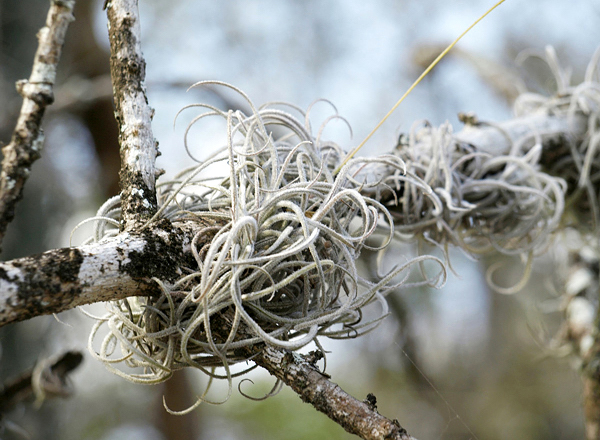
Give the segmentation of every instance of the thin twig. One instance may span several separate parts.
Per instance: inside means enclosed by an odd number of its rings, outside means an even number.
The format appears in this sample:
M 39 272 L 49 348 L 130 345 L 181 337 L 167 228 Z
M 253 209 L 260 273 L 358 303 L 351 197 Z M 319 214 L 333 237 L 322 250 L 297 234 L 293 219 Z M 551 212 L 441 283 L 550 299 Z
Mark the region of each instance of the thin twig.
M 158 154 L 157 144 L 153 136 L 151 125 L 154 110 L 149 107 L 144 85 L 146 64 L 141 51 L 141 34 L 137 0 L 114 0 L 106 3 L 111 51 L 110 63 L 117 122 L 119 126 L 119 139 L 122 164 L 120 174 L 123 228 L 128 230 L 145 223 L 157 210 L 155 182 L 157 176 L 155 161 Z
M 558 340 L 561 344 L 569 342 L 573 353 L 581 362 L 581 373 L 583 385 L 583 407 L 585 418 L 586 440 L 600 440 L 600 337 L 597 327 L 600 315 L 600 311 L 596 305 L 599 294 L 599 272 L 600 256 L 596 255 L 590 246 L 582 246 L 582 248 L 570 250 L 567 264 L 569 267 L 562 294 L 565 316 L 563 326 Z M 570 242 L 589 243 L 589 237 L 570 235 Z
M 59 61 L 68 25 L 73 19 L 72 13 L 75 0 L 53 0 L 47 16 L 46 25 L 38 33 L 39 44 L 34 60 L 33 68 L 29 80 L 21 80 L 17 82 L 17 89 L 24 99 L 19 117 L 10 143 L 1 149 L 3 153 L 2 170 L 0 177 L 0 243 L 1 243 L 8 225 L 14 219 L 16 203 L 21 199 L 25 183 L 29 175 L 33 162 L 40 157 L 44 137 L 41 128 L 42 119 L 46 107 L 54 101 L 53 88 L 55 82 L 57 65 Z
M 585 362 L 582 372 L 583 388 L 583 402 L 585 418 L 586 440 L 600 440 L 600 339 L 597 335 L 594 339 L 594 343 L 588 354 L 588 358 Z
M 316 364 L 325 355 L 319 350 L 303 355 L 278 347 L 261 344 L 236 349 L 239 356 L 250 359 L 293 390 L 305 402 L 311 404 L 314 408 L 323 413 L 347 431 L 366 440 L 416 440 L 400 424 L 397 419 L 391 420 L 378 413 L 376 396 L 369 393 L 364 401 L 360 401 L 346 392 L 338 385 L 330 381 L 330 376 L 320 371 Z M 232 310 L 224 310 L 214 321 L 213 335 L 217 340 L 228 338 L 230 329 L 235 318 Z M 249 327 L 241 325 L 236 338 L 243 339 L 253 334 Z
M 252 359 L 295 391 L 305 403 L 309 403 L 319 411 L 325 414 L 347 431 L 366 440 L 415 440 L 400 424 L 397 420 L 391 420 L 378 413 L 374 396 L 370 394 L 365 401 L 361 401 L 348 394 L 336 384 L 328 380 L 328 376 L 322 373 L 311 363 L 309 359 L 289 351 L 273 347 L 267 347 Z

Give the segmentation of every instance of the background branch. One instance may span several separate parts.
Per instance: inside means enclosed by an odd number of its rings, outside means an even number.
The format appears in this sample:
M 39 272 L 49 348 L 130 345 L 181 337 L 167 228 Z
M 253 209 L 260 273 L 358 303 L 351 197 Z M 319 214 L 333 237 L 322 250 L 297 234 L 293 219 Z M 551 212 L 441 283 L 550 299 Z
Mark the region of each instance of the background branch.
M 585 136 L 588 125 L 588 119 L 585 115 L 578 113 L 573 114 L 572 117 L 551 115 L 544 109 L 537 112 L 498 123 L 479 122 L 473 115 L 465 116 L 461 118 L 465 124 L 464 129 L 454 135 L 458 142 L 463 142 L 477 147 L 478 151 L 487 153 L 495 157 L 508 154 L 514 142 L 524 139 L 530 139 L 523 147 L 531 148 L 537 140 L 541 141 L 544 153 L 553 155 L 559 147 L 568 147 L 567 142 L 571 140 L 579 140 Z
M 68 383 L 68 375 L 80 365 L 83 359 L 83 353 L 76 351 L 68 351 L 63 354 L 39 361 L 35 368 L 30 369 L 17 377 L 6 382 L 0 390 L 0 415 L 14 409 L 18 404 L 30 399 L 35 394 L 39 394 L 36 398 L 41 399 L 54 396 L 67 397 L 71 394 L 71 389 Z
M 586 420 L 586 439 L 591 440 L 600 440 L 600 338 L 597 328 L 600 317 L 598 307 L 600 262 L 597 256 L 589 252 L 589 248 L 585 248 L 571 251 L 568 258 L 569 271 L 564 284 L 564 290 L 561 294 L 564 302 L 564 321 L 562 331 L 559 337 L 559 344 L 569 343 L 575 357 L 581 361 L 581 373 L 583 385 L 583 407 Z M 586 240 L 582 235 L 578 240 Z
M 23 98 L 23 104 L 10 143 L 3 148 L 2 171 L 0 175 L 0 245 L 4 236 L 7 227 L 14 217 L 16 204 L 21 199 L 25 183 L 30 173 L 32 165 L 40 156 L 44 138 L 41 127 L 42 119 L 46 107 L 52 103 L 54 99 L 53 91 L 56 75 L 56 71 L 69 22 L 73 20 L 72 12 L 75 0 L 53 0 L 47 16 L 46 25 L 38 33 L 39 44 L 35 55 L 33 67 L 29 80 L 21 80 L 17 82 L 17 89 Z

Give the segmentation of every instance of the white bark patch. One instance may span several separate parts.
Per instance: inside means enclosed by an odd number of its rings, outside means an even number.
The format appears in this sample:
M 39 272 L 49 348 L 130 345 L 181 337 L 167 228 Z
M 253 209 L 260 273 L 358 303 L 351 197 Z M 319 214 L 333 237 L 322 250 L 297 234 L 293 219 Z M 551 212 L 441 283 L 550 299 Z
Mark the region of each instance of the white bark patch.
M 79 274 L 79 279 L 83 288 L 82 294 L 86 301 L 91 300 L 97 295 L 99 290 L 105 291 L 113 289 L 116 291 L 124 291 L 123 285 L 131 278 L 122 272 L 121 268 L 131 261 L 128 256 L 131 251 L 142 252 L 146 244 L 145 240 L 138 238 L 133 238 L 125 232 L 109 242 L 81 247 L 81 251 L 84 257 Z

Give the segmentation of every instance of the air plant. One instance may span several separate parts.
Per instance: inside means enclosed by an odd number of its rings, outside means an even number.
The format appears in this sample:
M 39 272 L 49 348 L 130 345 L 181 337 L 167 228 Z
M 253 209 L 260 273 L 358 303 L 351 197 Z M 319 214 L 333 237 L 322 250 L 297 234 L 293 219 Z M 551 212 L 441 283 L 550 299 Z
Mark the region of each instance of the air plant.
M 225 112 L 206 104 L 187 106 L 205 110 L 190 123 L 185 135 L 186 148 L 192 126 L 208 116 L 226 120 L 227 144 L 210 157 L 182 171 L 174 179 L 157 184 L 159 210 L 149 224 L 161 218 L 192 223 L 195 229 L 191 247 L 195 263 L 173 284 L 155 278 L 163 293 L 159 298 L 131 298 L 110 303 L 107 315 L 99 319 L 90 334 L 91 352 L 117 374 L 135 382 L 156 383 L 168 379 L 173 371 L 188 366 L 198 368 L 210 376 L 231 379 L 230 364 L 249 359 L 240 349 L 265 343 L 290 350 L 298 350 L 321 337 L 353 338 L 373 329 L 387 314 L 386 293 L 407 282 L 411 267 L 431 260 L 440 268 L 436 273 L 412 284 L 442 285 L 446 275 L 445 264 L 436 257 L 427 255 L 405 259 L 376 281 L 371 281 L 359 273 L 356 262 L 363 250 L 377 251 L 387 248 L 394 235 L 394 222 L 389 210 L 381 202 L 364 194 L 385 184 L 386 176 L 362 172 L 366 169 L 391 169 L 426 192 L 432 192 L 421 180 L 407 171 L 404 162 L 395 155 L 352 159 L 337 171 L 346 154 L 340 146 L 321 137 L 327 123 L 341 117 L 334 113 L 313 135 L 310 123 L 310 108 L 306 113 L 290 107 L 304 117 L 302 121 L 276 104 L 256 108 L 242 91 L 224 83 L 203 82 L 196 85 L 215 84 L 232 88 L 247 100 L 252 111 L 248 116 L 239 110 Z M 116 234 L 120 214 L 119 200 L 115 198 L 106 203 L 98 213 L 94 241 Z M 104 326 L 108 329 L 97 352 L 92 346 Z M 215 330 L 221 319 L 227 319 L 227 333 Z M 113 366 L 121 362 L 134 369 L 128 372 Z M 224 367 L 226 373 L 216 374 L 213 367 Z

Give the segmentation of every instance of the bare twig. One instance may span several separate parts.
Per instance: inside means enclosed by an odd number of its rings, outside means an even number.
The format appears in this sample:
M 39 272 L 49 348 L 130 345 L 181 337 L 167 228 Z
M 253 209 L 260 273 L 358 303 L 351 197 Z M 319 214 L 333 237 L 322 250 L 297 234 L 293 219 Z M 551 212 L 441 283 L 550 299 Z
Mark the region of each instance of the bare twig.
M 316 364 L 324 355 L 319 350 L 303 355 L 281 348 L 268 345 L 258 344 L 253 346 L 247 346 L 239 349 L 240 357 L 250 359 L 293 390 L 305 402 L 310 404 L 349 432 L 367 440 L 416 440 L 400 424 L 397 419 L 391 420 L 378 413 L 376 397 L 372 394 L 368 394 L 365 400 L 361 401 L 347 393 L 339 386 L 329 380 L 330 376 L 320 371 Z M 215 319 L 214 336 L 218 339 L 228 339 L 234 316 L 231 310 L 225 310 Z M 247 326 L 242 326 L 236 337 L 243 338 L 253 335 Z
M 320 372 L 307 358 L 285 350 L 273 347 L 267 347 L 253 358 L 254 362 L 264 368 L 295 391 L 303 401 L 309 403 L 322 412 L 349 432 L 367 440 L 416 440 L 403 429 L 397 420 L 390 420 L 378 413 L 374 396 L 369 395 L 366 401 L 361 401 L 348 394 L 336 384 L 328 380 L 328 376 Z
M 121 155 L 121 170 L 120 175 L 123 222 L 124 229 L 130 230 L 137 225 L 144 224 L 157 210 L 155 183 L 156 175 L 155 160 L 158 154 L 157 144 L 153 136 L 151 125 L 153 111 L 148 104 L 144 86 L 146 65 L 142 54 L 140 41 L 141 37 L 137 0 L 113 0 L 106 3 L 111 51 L 110 63 L 114 97 L 116 109 L 115 115 L 119 126 L 119 139 Z
M 83 359 L 83 355 L 77 351 L 68 351 L 60 355 L 40 361 L 36 367 L 25 372 L 18 377 L 6 382 L 0 390 L 0 414 L 7 412 L 11 410 L 20 403 L 30 399 L 35 393 L 40 394 L 36 397 L 41 398 L 54 396 L 67 397 L 71 394 L 71 390 L 67 381 L 69 373 L 78 367 Z
M 582 376 L 583 380 L 583 402 L 585 418 L 586 440 L 600 440 L 600 339 L 596 337 L 592 348 L 590 349 L 589 356 L 585 363 Z
M 24 99 L 19 117 L 10 143 L 2 149 L 4 157 L 2 163 L 2 171 L 0 177 L 0 244 L 4 236 L 7 227 L 14 217 L 16 204 L 22 196 L 24 186 L 30 172 L 33 162 L 39 158 L 43 143 L 43 133 L 41 129 L 42 118 L 46 107 L 54 101 L 53 88 L 56 76 L 56 71 L 69 22 L 73 20 L 72 12 L 75 0 L 53 0 L 47 16 L 46 25 L 38 33 L 39 44 L 34 60 L 33 68 L 29 80 L 21 80 L 17 82 L 17 89 Z

